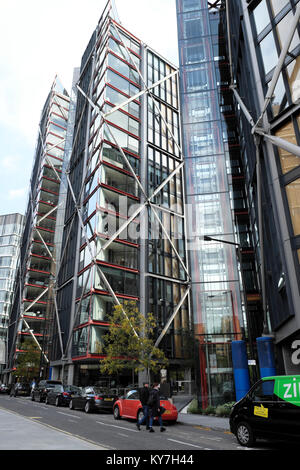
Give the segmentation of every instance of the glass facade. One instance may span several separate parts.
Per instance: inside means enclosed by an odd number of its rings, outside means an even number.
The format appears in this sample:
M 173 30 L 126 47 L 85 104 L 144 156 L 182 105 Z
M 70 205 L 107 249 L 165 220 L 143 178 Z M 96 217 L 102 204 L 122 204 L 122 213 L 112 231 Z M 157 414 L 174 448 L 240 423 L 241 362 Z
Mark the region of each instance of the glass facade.
M 248 338 L 246 318 L 250 309 L 257 307 L 250 294 L 257 296 L 257 287 L 255 267 L 253 260 L 253 244 L 249 229 L 249 218 L 243 168 L 240 152 L 238 125 L 235 118 L 232 94 L 229 88 L 230 76 L 226 49 L 225 12 L 220 2 L 212 3 L 202 0 L 177 0 L 177 8 L 181 85 L 181 100 L 184 147 L 188 231 L 187 232 L 192 282 L 192 301 L 195 336 L 198 344 L 198 355 L 196 361 L 199 400 L 203 409 L 209 404 L 215 405 L 234 398 L 233 372 L 230 356 L 230 341 Z
M 254 138 L 256 131 L 248 121 L 241 108 L 237 107 L 242 138 L 241 142 L 251 223 L 255 242 L 255 261 L 264 275 L 265 287 L 265 327 L 273 336 L 277 374 L 299 374 L 299 366 L 293 359 L 293 348 L 300 335 L 299 325 L 300 279 L 299 252 L 300 248 L 299 227 L 299 186 L 300 172 L 299 157 L 281 147 L 282 143 L 277 138 L 299 147 L 299 57 L 300 49 L 299 32 L 299 22 L 295 23 L 295 15 L 299 14 L 299 0 L 262 0 L 249 2 L 229 2 L 230 31 L 234 82 L 238 93 L 253 118 L 254 122 L 262 116 L 259 123 L 266 131 L 276 137 L 272 146 L 265 136 L 259 142 L 261 169 L 261 205 L 257 204 L 259 191 L 256 172 L 257 156 Z M 265 99 L 275 71 L 279 71 L 278 80 L 269 102 Z M 278 61 L 290 32 L 293 34 L 280 70 Z M 256 226 L 259 217 L 262 223 L 259 238 Z M 261 329 L 259 336 L 267 331 Z M 266 104 L 266 112 L 261 114 Z M 291 31 L 292 24 L 297 28 Z
M 177 69 L 110 17 L 109 10 L 105 10 L 91 39 L 82 61 L 80 86 L 89 96 L 92 103 L 82 120 L 83 102 L 79 97 L 74 128 L 78 130 L 78 141 L 73 142 L 70 178 L 75 187 L 76 197 L 82 201 L 81 211 L 84 228 L 78 228 L 78 254 L 69 272 L 67 255 L 61 270 L 66 273 L 60 280 L 61 284 L 68 282 L 73 268 L 77 294 L 63 306 L 63 286 L 59 304 L 67 323 L 73 324 L 69 313 L 75 303 L 71 355 L 75 368 L 75 381 L 81 385 L 86 381 L 100 381 L 100 371 L 95 366 L 104 354 L 103 336 L 108 330 L 108 317 L 117 301 L 134 300 L 143 314 L 153 312 L 157 320 L 157 338 L 162 331 L 185 291 L 187 274 L 184 268 L 186 260 L 183 175 L 182 168 L 175 170 L 182 164 Z M 175 384 L 185 378 L 190 389 L 192 381 L 191 368 L 186 356 L 185 333 L 190 327 L 188 304 L 187 299 L 182 305 L 175 319 L 159 345 L 170 359 L 169 379 Z M 65 237 L 73 203 L 68 193 L 65 223 Z M 76 251 L 71 241 L 66 241 L 67 254 Z M 162 185 L 172 172 L 174 176 L 153 196 L 154 191 Z M 173 76 L 154 87 L 155 83 L 169 75 Z M 147 196 L 153 205 L 144 203 Z M 144 92 L 146 87 L 150 87 L 151 93 Z M 91 61 L 93 49 L 96 57 Z
M 18 265 L 18 259 L 20 248 L 20 242 L 24 226 L 24 216 L 20 214 L 8 214 L 0 216 L 0 375 L 7 360 L 7 337 L 10 311 L 15 290 Z
M 272 73 L 285 42 L 289 30 L 292 23 L 298 1 L 290 0 L 278 0 L 269 2 L 260 2 L 250 13 L 252 32 L 256 46 L 256 54 L 260 69 L 260 77 L 265 94 L 272 78 Z M 300 146 L 300 116 L 298 107 L 300 95 L 299 67 L 300 59 L 300 27 L 298 23 L 290 44 L 271 102 L 267 110 L 272 129 L 272 134 L 296 145 Z M 277 169 L 281 184 L 283 198 L 289 220 L 289 231 L 295 256 L 294 260 L 299 279 L 300 273 L 298 251 L 300 245 L 299 238 L 300 233 L 299 190 L 300 166 L 298 157 L 279 147 L 273 147 L 278 160 Z M 258 23 L 259 9 L 265 8 L 265 29 L 261 32 Z M 268 36 L 273 36 L 267 51 L 263 49 L 262 45 Z M 270 61 L 270 67 L 265 67 L 266 61 Z
M 40 122 L 39 135 L 31 178 L 29 201 L 25 217 L 25 225 L 20 256 L 21 273 L 19 277 L 10 320 L 10 370 L 15 366 L 18 354 L 22 353 L 22 342 L 33 333 L 46 357 L 49 355 L 49 341 L 51 333 L 53 327 L 51 281 L 55 276 L 56 271 L 55 262 L 56 252 L 55 237 L 56 223 L 65 146 L 70 98 L 56 76 L 43 109 Z M 18 295 L 22 291 L 21 300 Z

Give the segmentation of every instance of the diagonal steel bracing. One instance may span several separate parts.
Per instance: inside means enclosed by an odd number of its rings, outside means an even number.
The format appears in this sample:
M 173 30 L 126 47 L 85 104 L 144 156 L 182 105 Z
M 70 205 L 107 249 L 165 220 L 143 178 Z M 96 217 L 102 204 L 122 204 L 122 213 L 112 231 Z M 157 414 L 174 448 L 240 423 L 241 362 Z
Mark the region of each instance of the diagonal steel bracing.
M 184 162 L 181 161 L 168 177 L 153 191 L 152 195 L 148 196 L 147 192 L 136 175 L 129 161 L 114 135 L 113 130 L 107 119 L 112 113 L 127 106 L 130 102 L 145 94 L 150 96 L 157 110 L 157 114 L 160 115 L 174 142 L 178 149 L 182 159 L 182 151 L 180 145 L 176 140 L 169 125 L 162 114 L 151 92 L 155 87 L 177 74 L 177 70 L 171 73 L 151 86 L 147 87 L 141 74 L 134 63 L 132 63 L 144 84 L 145 88 L 137 94 L 115 107 L 109 112 L 104 114 L 88 95 L 90 94 L 93 75 L 92 73 L 87 95 L 79 85 L 81 76 L 77 84 L 77 88 L 81 94 L 85 97 L 86 101 L 81 114 L 76 134 L 74 138 L 70 161 L 74 150 L 81 121 L 85 112 L 87 103 L 101 116 L 106 125 L 111 137 L 121 154 L 131 174 L 135 180 L 140 190 L 145 197 L 145 201 L 107 241 L 96 254 L 94 254 L 84 226 L 81 211 L 80 201 L 88 171 L 89 165 L 86 166 L 78 199 L 77 201 L 75 195 L 69 176 L 69 167 L 67 170 L 67 183 L 63 181 L 47 156 L 45 147 L 45 158 L 55 173 L 59 181 L 70 191 L 75 207 L 75 211 L 70 226 L 67 238 L 68 239 L 70 235 L 75 216 L 77 214 L 80 224 L 92 261 L 116 304 L 121 306 L 124 315 L 127 316 L 119 300 L 103 272 L 97 262 L 97 256 L 111 244 L 124 230 L 135 219 L 148 207 L 150 208 L 153 213 L 166 237 L 169 241 L 175 254 L 185 271 L 188 279 L 190 280 L 189 272 L 182 258 L 178 253 L 173 242 L 155 209 L 164 210 L 151 202 L 152 200 L 179 171 L 183 168 Z M 66 356 L 72 336 L 76 318 L 80 310 L 81 303 L 84 293 L 84 289 L 82 290 L 81 297 L 77 305 L 77 310 L 74 316 L 67 343 L 65 348 L 63 347 L 62 336 L 56 298 L 57 290 L 55 286 L 52 290 L 53 297 L 60 344 L 62 354 L 62 358 Z M 156 347 L 159 344 L 184 302 L 190 290 L 190 286 L 188 286 L 176 308 L 168 320 L 165 328 L 156 342 Z M 63 254 L 60 261 L 60 266 L 57 266 L 55 276 L 55 283 L 65 255 L 67 243 L 65 243 Z M 95 51 L 97 39 L 86 63 L 90 60 L 95 58 Z M 133 61 L 129 51 L 120 36 L 120 41 L 125 49 L 131 61 Z M 110 18 L 110 22 L 119 34 L 114 21 Z M 48 248 L 41 234 L 38 233 L 44 245 Z M 46 217 L 58 207 L 56 207 L 42 217 Z M 61 109 L 62 113 L 65 113 L 63 109 L 57 101 L 56 103 Z M 57 144 L 47 150 L 49 151 L 58 145 Z M 138 335 L 133 327 L 133 334 Z M 35 340 L 41 348 L 35 336 L 33 335 Z M 43 145 L 42 135 L 40 134 L 42 145 Z M 101 125 L 100 124 L 97 133 L 100 131 Z M 85 283 L 87 284 L 89 275 Z M 51 256 L 54 262 L 56 260 Z
M 147 87 L 136 95 L 125 101 L 121 105 L 115 106 L 109 113 L 104 114 L 96 103 L 94 103 L 91 99 L 81 88 L 77 83 L 77 88 L 90 104 L 92 108 L 96 110 L 106 124 L 113 141 L 118 148 L 128 168 L 138 185 L 146 200 L 144 204 L 139 207 L 134 213 L 110 238 L 100 249 L 95 258 L 90 248 L 90 244 L 85 233 L 85 235 L 87 244 L 89 247 L 92 258 L 95 262 L 98 255 L 101 251 L 107 249 L 108 247 L 118 236 L 144 209 L 147 205 L 151 208 L 161 227 L 164 233 L 168 239 L 176 255 L 183 266 L 188 278 L 190 278 L 189 273 L 182 259 L 179 255 L 168 233 L 157 214 L 155 209 L 150 200 L 163 189 L 163 188 L 168 182 L 183 166 L 183 162 L 179 165 L 175 169 L 169 176 L 153 193 L 149 198 L 145 189 L 136 175 L 129 162 L 123 150 L 120 146 L 106 118 L 113 112 L 124 107 L 131 101 L 146 93 L 150 95 L 156 107 L 157 106 L 153 97 L 150 93 L 149 87 Z M 181 149 L 174 136 L 168 124 L 165 120 L 159 108 L 157 109 L 162 118 L 180 152 L 181 153 Z M 157 85 L 170 78 L 179 72 L 175 71 L 157 82 L 151 87 L 151 89 L 156 87 Z M 115 294 L 107 282 L 104 275 L 104 281 L 113 297 L 117 304 L 120 304 Z M 175 316 L 179 310 L 188 292 L 188 289 L 180 305 L 175 311 L 176 313 L 168 323 L 168 327 L 169 327 Z M 142 76 L 135 64 L 133 64 L 143 81 L 144 81 Z M 121 42 L 130 56 L 130 53 L 120 37 Z M 84 229 L 83 221 L 81 219 L 81 224 Z M 70 189 L 70 180 L 68 184 Z M 164 335 L 168 328 L 163 333 Z M 160 343 L 162 337 L 159 340 Z
M 257 188 L 258 216 L 258 228 L 260 247 L 260 253 L 261 265 L 260 269 L 262 288 L 262 301 L 264 320 L 263 334 L 269 334 L 267 318 L 267 305 L 266 292 L 264 246 L 263 228 L 262 211 L 262 202 L 261 161 L 261 152 L 260 152 L 262 140 L 269 142 L 274 145 L 285 150 L 300 158 L 300 147 L 284 139 L 270 134 L 268 130 L 263 126 L 266 119 L 266 111 L 272 99 L 274 91 L 281 73 L 293 37 L 300 19 L 300 5 L 298 4 L 283 46 L 264 100 L 261 113 L 256 123 L 247 108 L 237 90 L 234 77 L 233 68 L 233 62 L 231 44 L 231 37 L 229 13 L 229 6 L 230 0 L 226 0 L 227 34 L 227 40 L 228 46 L 231 83 L 230 87 L 239 106 L 250 125 L 256 150 L 256 166 Z

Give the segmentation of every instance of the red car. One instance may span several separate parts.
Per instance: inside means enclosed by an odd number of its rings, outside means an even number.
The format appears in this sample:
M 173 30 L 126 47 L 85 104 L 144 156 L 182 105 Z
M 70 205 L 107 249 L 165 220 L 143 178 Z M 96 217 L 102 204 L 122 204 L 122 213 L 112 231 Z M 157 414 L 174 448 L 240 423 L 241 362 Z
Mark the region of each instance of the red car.
M 139 420 L 142 418 L 143 414 L 142 406 L 139 398 L 139 394 L 137 390 L 131 390 L 124 397 L 120 397 L 114 404 L 113 409 L 113 414 L 115 419 L 127 418 Z M 178 415 L 177 407 L 168 400 L 164 398 L 161 398 L 160 403 L 166 410 L 162 416 L 163 421 L 172 422 L 176 422 Z

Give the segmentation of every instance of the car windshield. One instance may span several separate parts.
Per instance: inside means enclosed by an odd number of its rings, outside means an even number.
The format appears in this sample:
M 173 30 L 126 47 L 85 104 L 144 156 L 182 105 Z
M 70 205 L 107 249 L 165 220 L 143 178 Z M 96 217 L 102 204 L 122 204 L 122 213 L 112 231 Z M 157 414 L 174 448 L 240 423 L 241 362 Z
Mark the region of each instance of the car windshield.
M 133 394 L 137 394 L 137 390 L 132 390 L 128 392 L 126 396 L 126 400 L 127 399 L 133 398 L 132 397 Z
M 71 385 L 68 385 L 64 386 L 64 391 L 69 392 L 67 391 L 72 392 L 79 392 L 82 390 L 79 387 Z
M 53 387 L 53 391 L 58 392 L 63 392 L 64 390 L 63 386 L 61 385 L 55 385 L 52 387 L 51 385 L 51 390 Z

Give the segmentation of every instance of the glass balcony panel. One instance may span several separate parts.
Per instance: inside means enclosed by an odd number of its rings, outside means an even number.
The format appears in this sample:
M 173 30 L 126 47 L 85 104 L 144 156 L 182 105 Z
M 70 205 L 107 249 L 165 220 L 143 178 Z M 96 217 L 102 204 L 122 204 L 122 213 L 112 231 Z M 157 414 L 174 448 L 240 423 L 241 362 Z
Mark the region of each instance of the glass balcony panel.
M 98 238 L 97 241 L 97 253 L 99 253 L 96 258 L 100 261 L 103 261 L 112 264 L 130 268 L 134 269 L 138 269 L 138 252 L 137 248 L 131 247 L 120 243 L 112 242 L 106 250 L 100 251 L 102 247 L 103 247 L 107 240 L 105 240 Z
M 93 295 L 92 298 L 92 309 L 91 316 L 92 314 L 92 319 L 96 321 L 107 321 L 109 316 L 113 313 L 113 309 L 115 304 L 112 297 L 101 295 Z
M 81 328 L 77 330 L 73 333 L 72 352 L 72 356 L 85 356 L 87 353 L 89 334 L 88 335 L 89 329 L 89 327 L 84 327 L 86 328 Z
M 97 354 L 99 355 L 104 353 L 104 350 L 105 344 L 103 336 L 107 334 L 108 332 L 108 328 L 92 325 L 91 324 L 90 330 L 89 351 L 89 353 L 93 354 Z
M 138 197 L 138 187 L 136 182 L 134 178 L 127 175 L 111 168 L 102 165 L 101 170 L 100 182 L 124 192 L 131 194 Z
M 110 268 L 104 267 L 106 266 L 101 266 L 101 269 L 109 283 L 115 293 L 127 295 L 138 296 L 139 288 L 139 276 L 133 273 L 127 272 L 127 271 Z M 106 291 L 109 290 L 105 282 L 101 279 L 98 270 L 95 266 L 94 288 Z

